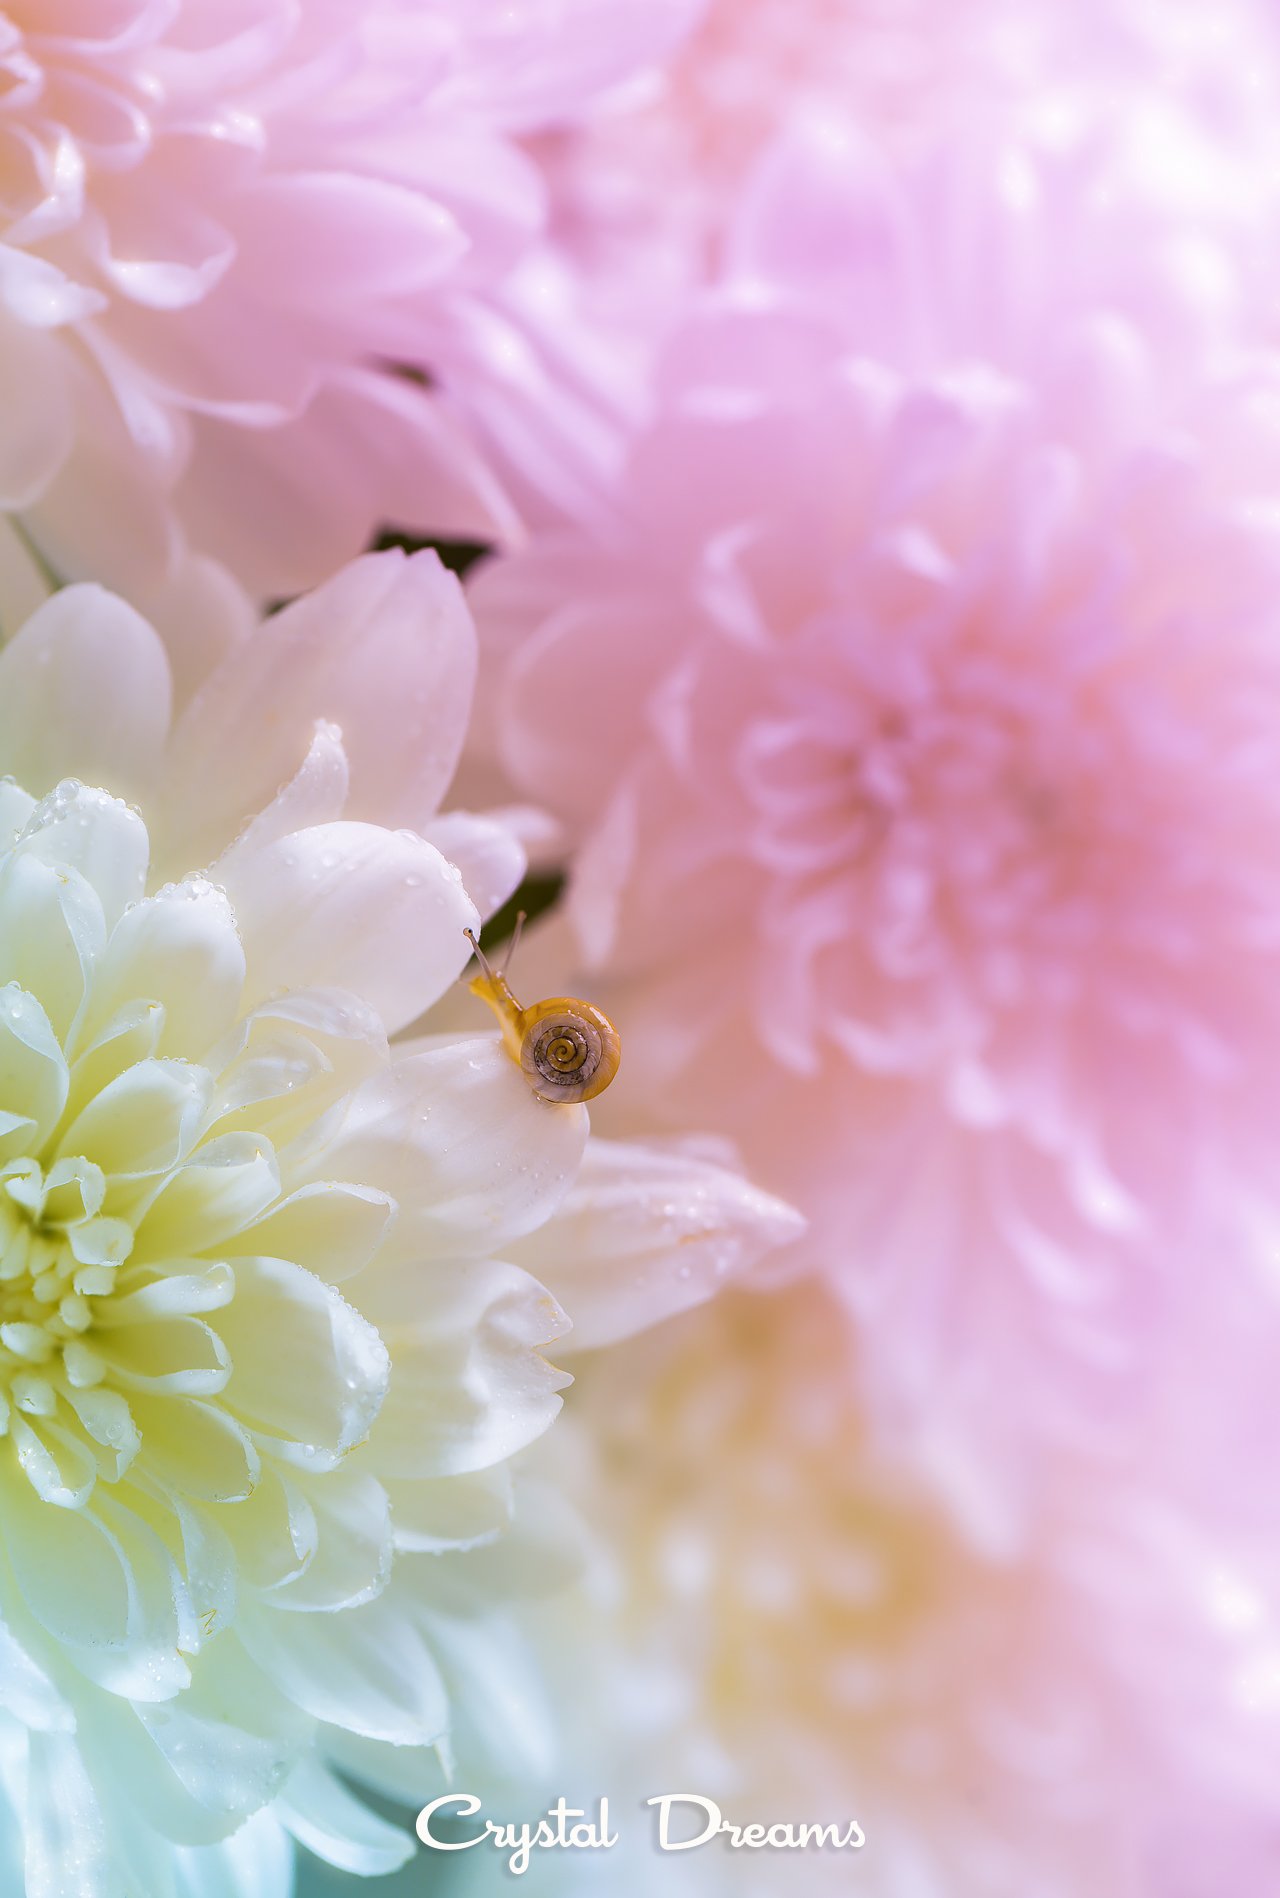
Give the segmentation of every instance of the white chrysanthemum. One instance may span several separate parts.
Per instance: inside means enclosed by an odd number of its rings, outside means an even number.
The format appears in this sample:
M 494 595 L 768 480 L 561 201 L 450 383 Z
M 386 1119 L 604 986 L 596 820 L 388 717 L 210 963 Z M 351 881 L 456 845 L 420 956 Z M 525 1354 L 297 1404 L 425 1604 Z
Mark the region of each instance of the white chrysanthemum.
M 579 1168 L 586 1112 L 541 1103 L 488 1032 L 388 1046 L 459 975 L 478 916 L 450 850 L 486 909 L 519 877 L 520 850 L 495 823 L 434 814 L 464 728 L 474 653 L 458 589 L 431 557 L 361 561 L 235 648 L 174 717 L 166 651 L 145 621 L 97 588 L 72 588 L 41 605 L 0 654 L 0 1273 L 0 1788 L 23 1832 L 28 1898 L 149 1898 L 274 1889 L 272 1828 L 216 1846 L 274 1799 L 276 1817 L 344 1862 L 382 1870 L 407 1848 L 328 1780 L 316 1745 L 321 1732 L 404 1746 L 443 1745 L 478 1682 L 499 1602 L 537 1562 L 512 1538 L 505 1461 L 551 1421 L 563 1379 L 539 1354 L 565 1324 L 556 1302 L 508 1251 L 552 1216 Z M 606 1254 L 625 1250 L 618 1235 L 580 1233 L 570 1206 L 551 1260 L 591 1323 L 592 1283 L 576 1239 L 592 1244 L 608 1328 L 618 1329 Z M 670 1166 L 646 1208 L 624 1151 L 602 1161 L 636 1215 L 625 1266 L 675 1202 L 704 1203 Z M 708 1286 L 755 1213 L 722 1200 Z M 669 1287 L 644 1279 L 632 1320 L 689 1299 L 672 1266 Z

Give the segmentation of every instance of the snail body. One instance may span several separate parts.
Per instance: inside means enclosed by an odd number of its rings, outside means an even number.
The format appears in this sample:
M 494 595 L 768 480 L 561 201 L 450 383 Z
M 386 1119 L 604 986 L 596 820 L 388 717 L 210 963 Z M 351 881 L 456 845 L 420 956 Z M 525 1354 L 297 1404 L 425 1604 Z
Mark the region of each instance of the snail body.
M 592 1099 L 610 1085 L 620 1063 L 620 1036 L 608 1017 L 592 1004 L 574 997 L 554 997 L 524 1008 L 506 981 L 505 970 L 494 970 L 468 930 L 481 973 L 469 982 L 470 991 L 486 1003 L 498 1018 L 506 1051 L 521 1069 L 535 1095 L 545 1101 L 563 1104 Z

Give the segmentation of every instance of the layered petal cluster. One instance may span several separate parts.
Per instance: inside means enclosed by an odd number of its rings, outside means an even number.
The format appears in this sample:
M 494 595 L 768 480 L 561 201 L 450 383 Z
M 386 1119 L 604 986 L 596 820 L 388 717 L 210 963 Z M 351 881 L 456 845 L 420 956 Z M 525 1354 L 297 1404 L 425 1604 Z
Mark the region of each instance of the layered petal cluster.
M 0 359 L 7 426 L 0 458 L 0 508 L 19 512 L 55 572 L 142 590 L 162 574 L 184 526 L 260 594 L 298 592 L 365 544 L 379 520 L 490 539 L 513 531 L 512 511 L 440 392 L 390 373 L 392 363 L 414 363 L 448 385 L 491 287 L 537 231 L 544 213 L 538 173 L 516 144 L 524 131 L 561 120 L 664 47 L 690 11 L 684 0 L 667 0 L 623 18 L 598 0 L 531 0 L 517 8 L 487 0 L 234 0 L 21 0 L 0 16 Z
M 1117 164 L 950 150 L 895 179 L 849 140 L 791 141 L 764 164 L 733 233 L 727 277 L 686 321 L 659 362 L 655 403 L 602 523 L 561 531 L 480 575 L 472 597 L 495 665 L 489 732 L 514 782 L 555 810 L 578 845 L 569 909 L 587 965 L 610 967 L 602 996 L 631 1023 L 631 1087 L 657 1121 L 727 1129 L 760 1179 L 811 1216 L 811 1251 L 879 1339 L 868 1374 L 878 1415 L 918 1421 L 948 1457 L 960 1441 L 1018 1455 L 1035 1425 L 1083 1433 L 1141 1399 L 1143 1368 L 1187 1302 L 1209 1297 L 1207 1258 L 1246 1273 L 1271 1255 L 1278 1207 L 1268 1131 L 1276 1119 L 1280 673 L 1277 360 L 1245 324 L 1249 296 L 1222 255 Z
M 176 705 L 165 647 L 134 610 L 93 586 L 68 587 L 26 617 L 0 653 L 0 1791 L 14 1890 L 92 1898 L 218 1898 L 288 1889 L 289 1832 L 353 1870 L 386 1870 L 411 1844 L 342 1791 L 323 1762 L 341 1742 L 442 1749 L 489 1721 L 513 1636 L 502 1628 L 503 1597 L 539 1577 L 555 1537 L 521 1538 L 506 1463 L 555 1416 L 564 1379 L 540 1354 L 567 1323 L 554 1297 L 514 1255 L 558 1211 L 557 1234 L 540 1241 L 549 1273 L 605 1336 L 691 1301 L 795 1222 L 721 1175 L 621 1150 L 597 1159 L 570 1200 L 587 1132 L 585 1110 L 542 1104 L 489 1032 L 391 1042 L 452 984 L 470 952 L 465 936 L 520 877 L 521 850 L 495 822 L 437 811 L 465 726 L 474 659 L 472 630 L 455 581 L 429 556 L 368 558 L 237 644 Z M 696 1240 L 697 1284 L 662 1279 L 661 1239 L 676 1221 Z
M 969 0 L 944 7 L 922 0 L 709 0 L 698 27 L 644 82 L 617 92 L 589 112 L 530 141 L 547 183 L 551 212 L 544 238 L 509 276 L 489 313 L 502 374 L 465 378 L 470 407 L 529 523 L 599 519 L 645 393 L 652 350 L 720 267 L 745 181 L 774 138 L 821 124 L 868 138 L 881 153 L 911 159 L 944 137 L 981 143 L 996 116 L 1052 151 L 1069 138 L 1120 141 L 1190 220 L 1211 200 L 1219 227 L 1250 223 L 1253 243 L 1269 247 L 1278 156 L 1271 101 L 1280 82 L 1280 32 L 1264 0 L 1227 0 L 1211 9 L 1162 7 L 1157 0 Z
M 606 1787 L 621 1842 L 609 1853 L 534 1854 L 533 1891 L 724 1893 L 834 1895 L 864 1889 L 873 1898 L 1061 1898 L 1204 1897 L 1216 1888 L 1263 1889 L 1274 1850 L 1277 1799 L 1263 1761 L 1275 1743 L 1277 1626 L 1258 1596 L 1265 1567 L 1229 1563 L 1208 1512 L 1195 1528 L 1149 1470 L 1118 1461 L 1107 1482 L 1069 1463 L 1045 1469 L 1034 1516 L 1013 1544 L 974 1548 L 902 1459 L 875 1451 L 864 1425 L 857 1364 L 828 1292 L 813 1284 L 766 1296 L 733 1294 L 586 1375 L 578 1421 L 590 1424 L 581 1467 L 593 1518 L 612 1539 L 614 1570 L 559 1634 L 560 1681 L 586 1672 L 591 1695 L 561 1694 L 582 1720 L 570 1803 L 589 1806 Z M 650 1797 L 680 1790 L 715 1800 L 732 1825 L 860 1825 L 863 1847 L 732 1849 L 725 1840 L 662 1856 Z M 703 1827 L 702 1810 L 676 1806 L 670 1835 L 687 1840 Z M 600 1763 L 600 1698 L 611 1707 L 606 1764 Z M 505 1889 L 493 1870 L 470 1891 Z
M 535 146 L 553 184 L 554 238 L 589 272 L 624 277 L 628 293 L 644 295 L 640 263 L 654 273 L 650 303 L 666 282 L 700 278 L 714 265 L 739 189 L 775 135 L 817 121 L 859 131 L 902 156 L 928 147 L 942 133 L 974 136 L 995 110 L 1015 118 L 1024 131 L 1054 139 L 1073 121 L 1119 117 L 1147 132 L 1178 104 L 1193 106 L 1210 137 L 1270 141 L 1266 102 L 1280 53 L 1274 22 L 1257 0 L 1228 0 L 1209 15 L 1188 8 L 1175 14 L 1146 0 L 980 0 L 941 10 L 924 0 L 710 0 L 699 25 L 653 77 L 573 125 L 544 133 Z

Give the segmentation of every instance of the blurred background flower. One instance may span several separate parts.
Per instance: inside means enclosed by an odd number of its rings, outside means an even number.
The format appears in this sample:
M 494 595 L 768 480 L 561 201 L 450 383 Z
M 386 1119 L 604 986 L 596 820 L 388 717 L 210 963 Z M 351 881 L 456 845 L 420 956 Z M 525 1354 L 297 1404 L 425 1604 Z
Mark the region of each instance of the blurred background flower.
M 1135 1403 L 1180 1301 L 1211 1297 L 1204 1257 L 1246 1274 L 1269 1270 L 1278 1209 L 1268 1130 L 1276 1114 L 1278 592 L 1276 362 L 1244 324 L 1248 284 L 1111 153 L 1048 158 L 993 140 L 890 169 L 853 137 L 793 136 L 766 156 L 726 238 L 726 271 L 669 338 L 605 523 L 547 530 L 528 551 L 482 569 L 471 590 L 490 656 L 490 739 L 513 784 L 557 814 L 576 847 L 567 908 L 584 961 L 638 1044 L 622 1103 L 653 1122 L 728 1131 L 756 1173 L 810 1215 L 809 1256 L 879 1339 L 868 1373 L 877 1417 L 976 1491 L 1035 1485 L 1035 1431 L 1104 1436 Z
M 958 1533 L 908 1457 L 875 1450 L 862 1415 L 860 1357 L 827 1290 L 813 1281 L 780 1294 L 732 1294 L 586 1370 L 573 1418 L 554 1446 L 561 1471 L 576 1448 L 579 1494 L 610 1553 L 546 1639 L 573 1743 L 553 1788 L 589 1808 L 606 1789 L 620 1842 L 611 1852 L 535 1852 L 525 1888 L 547 1893 L 835 1894 L 864 1889 L 873 1898 L 1129 1898 L 1134 1892 L 1201 1898 L 1224 1888 L 1265 1891 L 1278 1831 L 1269 1765 L 1278 1720 L 1274 1553 L 1227 1558 L 1221 1539 L 1229 1514 L 1202 1493 L 1198 1518 L 1185 1513 L 1180 1472 L 1120 1451 L 1107 1472 L 1067 1459 L 1043 1465 L 1033 1513 L 1013 1545 L 982 1548 Z M 662 1856 L 648 1797 L 680 1790 L 712 1798 L 735 1825 L 859 1821 L 867 1843 L 857 1850 L 731 1850 L 725 1842 Z M 459 1889 L 480 1895 L 508 1888 L 499 1852 L 471 1851 Z M 703 1815 L 678 1809 L 672 1837 L 691 1837 Z M 485 1809 L 512 1812 L 511 1789 L 493 1788 Z M 609 1758 L 599 1752 L 608 1707 Z
M 539 230 L 545 197 L 534 165 L 517 148 L 520 134 L 565 117 L 664 48 L 690 16 L 689 0 L 666 0 L 620 13 L 602 0 L 434 0 L 430 6 L 386 0 L 32 0 L 0 18 L 0 347 L 7 426 L 0 461 L 0 507 L 16 514 L 57 575 L 100 579 L 138 595 L 162 581 L 184 531 L 262 597 L 298 592 L 362 549 L 378 522 L 488 539 L 516 531 L 513 509 L 453 411 L 449 392 L 486 295 Z M 419 364 L 430 376 L 392 373 L 399 363 Z

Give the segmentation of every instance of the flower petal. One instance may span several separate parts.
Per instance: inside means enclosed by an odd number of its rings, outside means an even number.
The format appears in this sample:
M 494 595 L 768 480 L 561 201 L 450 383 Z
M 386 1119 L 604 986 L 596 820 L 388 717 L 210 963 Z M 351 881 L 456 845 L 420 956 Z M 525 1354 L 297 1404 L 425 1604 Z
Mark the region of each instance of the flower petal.
M 400 1213 L 382 1256 L 409 1263 L 500 1250 L 547 1218 L 562 1199 L 577 1170 L 586 1140 L 587 1118 L 584 1109 L 538 1101 L 497 1041 L 486 1036 L 443 1040 L 406 1056 L 353 1091 L 342 1117 L 296 1163 L 304 1178 L 358 1179 L 394 1197 Z M 406 1311 L 413 1308 L 414 1288 L 401 1276 Z M 380 1284 L 389 1284 L 379 1259 Z
M 478 1546 L 498 1538 L 511 1523 L 513 1507 L 511 1469 L 501 1465 L 463 1475 L 423 1480 L 388 1479 L 386 1485 L 392 1508 L 393 1529 L 397 1548 L 422 1553 L 439 1553 Z
M 508 1249 L 510 1254 L 551 1288 L 570 1316 L 573 1328 L 560 1350 L 588 1350 L 612 1343 L 708 1299 L 727 1282 L 742 1277 L 763 1258 L 799 1238 L 806 1226 L 799 1213 L 731 1172 L 674 1149 L 596 1140 L 589 1142 L 579 1174 L 559 1212 L 541 1228 Z
M 388 1498 L 382 1485 L 373 1477 L 348 1467 L 324 1474 L 313 1482 L 298 1478 L 308 1497 L 316 1520 L 318 1543 L 315 1555 L 302 1574 L 281 1586 L 271 1597 L 272 1606 L 281 1610 L 335 1612 L 374 1598 L 386 1584 L 390 1572 L 393 1549 Z
M 64 1039 L 83 1001 L 88 972 L 101 948 L 104 932 L 101 904 L 91 886 L 75 871 L 59 870 L 16 848 L 0 861 L 0 980 L 12 981 L 38 998 L 57 1036 Z
M 340 1283 L 363 1270 L 378 1251 L 396 1216 L 396 1205 L 387 1194 L 366 1186 L 325 1180 L 297 1189 L 254 1226 L 246 1228 L 239 1238 L 245 1251 L 304 1262 L 309 1270 L 332 1284 Z
M 116 1692 L 144 1700 L 166 1699 L 189 1681 L 189 1672 L 176 1647 L 177 1620 L 173 1599 L 180 1585 L 170 1559 L 141 1517 L 113 1505 L 100 1484 L 89 1509 L 49 1508 L 22 1480 L 6 1486 L 2 1528 L 15 1579 L 31 1614 L 88 1677 Z
M 350 778 L 339 727 L 317 720 L 310 748 L 296 774 L 279 790 L 269 805 L 252 820 L 209 869 L 213 882 L 225 882 L 237 866 L 271 844 L 295 832 L 341 819 L 345 814 Z
M 191 878 L 141 901 L 119 919 L 95 965 L 92 996 L 80 1034 L 81 1044 L 103 1030 L 116 1011 L 135 1001 L 157 1001 L 166 1011 L 159 1047 L 163 1053 L 199 1059 L 237 1018 L 246 962 L 226 893 L 202 878 Z
M 204 1142 L 168 1180 L 139 1223 L 135 1260 L 214 1253 L 257 1218 L 279 1198 L 279 1172 L 271 1145 L 263 1136 L 246 1133 L 226 1133 Z
M 27 1130 L 17 1135 L 0 1136 L 0 1159 L 9 1158 L 13 1139 L 20 1139 L 23 1151 L 38 1151 L 59 1119 L 68 1096 L 69 1076 L 59 1043 L 39 1002 L 12 982 L 0 990 L 0 1099 L 8 1112 L 21 1116 Z
M 28 1898 L 95 1898 L 110 1885 L 111 1863 L 105 1823 L 92 1783 L 73 1735 L 36 1732 L 29 1735 L 27 1747 L 27 1794 L 24 1818 L 25 1858 L 24 1890 Z
M 204 1320 L 192 1317 L 164 1317 L 116 1326 L 108 1331 L 99 1328 L 94 1337 L 94 1351 L 108 1365 L 112 1382 L 129 1391 L 143 1394 L 200 1397 L 215 1395 L 226 1389 L 233 1368 L 223 1339 Z
M 430 1745 L 448 1729 L 448 1704 L 436 1662 L 411 1601 L 405 1601 L 394 1583 L 373 1601 L 335 1616 L 299 1616 L 275 1613 L 255 1605 L 245 1610 L 239 1629 L 246 1648 L 272 1680 L 302 1708 L 316 1718 L 369 1737 L 399 1745 Z
M 70 774 L 115 792 L 136 792 L 149 786 L 169 727 L 170 674 L 163 646 L 153 629 L 123 601 L 91 584 L 65 587 L 37 610 L 0 654 L 0 769 L 16 778 L 27 790 L 42 795 Z
M 409 831 L 388 832 L 366 824 L 341 822 L 294 833 L 232 867 L 226 879 L 248 955 L 247 1001 L 259 1001 L 279 989 L 329 986 L 348 989 L 376 1006 L 389 1034 L 415 1019 L 457 978 L 470 952 L 463 932 L 478 929 L 480 921 L 457 872 L 428 844 Z
M 190 1152 L 202 1130 L 212 1093 L 212 1080 L 206 1070 L 184 1061 L 152 1059 L 137 1063 L 112 1082 L 86 1106 L 60 1138 L 59 1155 L 85 1157 L 99 1166 L 106 1177 L 130 1181 L 170 1171 Z
M 404 1828 L 391 1825 L 354 1797 L 342 1781 L 312 1758 L 303 1758 L 276 1805 L 281 1818 L 304 1848 L 343 1871 L 365 1877 L 391 1873 L 409 1860 L 416 1851 L 414 1837 Z
M 140 1467 L 161 1486 L 185 1496 L 215 1503 L 241 1502 L 252 1494 L 261 1470 L 261 1458 L 250 1436 L 223 1407 L 194 1399 L 136 1394 L 131 1398 L 131 1409 L 142 1438 Z
M 474 631 L 458 585 L 432 553 L 406 558 L 390 552 L 353 562 L 332 580 L 265 623 L 247 649 L 235 652 L 210 678 L 176 726 L 166 769 L 165 798 L 172 834 L 185 838 L 198 859 L 215 855 L 297 770 L 319 719 L 338 726 L 350 772 L 350 815 L 389 825 L 423 823 L 433 814 L 453 773 L 466 724 L 475 670 Z
M 18 842 L 18 849 L 52 866 L 79 872 L 97 893 L 108 928 L 114 925 L 128 905 L 135 903 L 144 894 L 149 857 L 147 830 L 137 812 L 120 800 L 76 780 L 63 780 L 37 804 Z
M 376 1330 L 330 1287 L 300 1266 L 270 1257 L 236 1261 L 236 1298 L 215 1320 L 235 1371 L 226 1401 L 246 1425 L 269 1439 L 278 1453 L 294 1453 L 302 1466 L 317 1468 L 326 1460 L 339 1457 L 365 1437 L 384 1397 L 389 1374 L 386 1349 Z
M 525 874 L 526 852 L 515 834 L 498 820 L 453 810 L 434 818 L 424 828 L 424 836 L 460 871 L 465 889 L 485 920 L 513 895 Z
M 365 1457 L 370 1467 L 393 1477 L 438 1477 L 486 1469 L 525 1447 L 545 1430 L 562 1406 L 558 1393 L 569 1380 L 540 1356 L 540 1349 L 561 1334 L 565 1317 L 540 1284 L 516 1267 L 488 1261 L 453 1268 L 446 1283 L 432 1287 L 428 1314 L 421 1323 L 405 1322 L 386 1329 L 394 1369 L 387 1399 L 373 1427 Z

